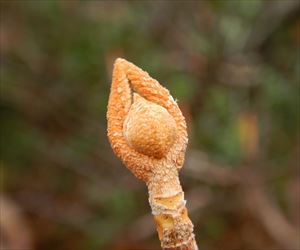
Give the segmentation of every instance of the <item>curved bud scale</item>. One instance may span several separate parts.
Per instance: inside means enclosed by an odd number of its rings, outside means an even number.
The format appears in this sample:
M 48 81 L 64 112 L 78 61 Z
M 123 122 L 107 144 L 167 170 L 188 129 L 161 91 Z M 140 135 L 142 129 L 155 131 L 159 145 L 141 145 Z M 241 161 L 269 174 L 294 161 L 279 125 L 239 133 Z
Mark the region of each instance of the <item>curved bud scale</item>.
M 107 115 L 108 125 L 108 136 L 113 149 L 116 154 L 136 177 L 146 182 L 149 192 L 149 201 L 155 220 L 163 249 L 192 250 L 197 249 L 193 229 L 193 225 L 187 214 L 183 192 L 178 177 L 178 170 L 182 167 L 188 139 L 185 120 L 177 104 L 173 99 L 168 90 L 163 87 L 146 72 L 126 60 L 118 58 L 115 62 Z

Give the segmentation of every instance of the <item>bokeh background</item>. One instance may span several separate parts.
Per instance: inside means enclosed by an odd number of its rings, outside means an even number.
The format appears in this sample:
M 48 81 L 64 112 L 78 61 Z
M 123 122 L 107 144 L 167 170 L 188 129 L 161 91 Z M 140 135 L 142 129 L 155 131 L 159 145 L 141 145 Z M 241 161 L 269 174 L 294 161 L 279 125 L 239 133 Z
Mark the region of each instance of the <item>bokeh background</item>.
M 53 250 L 155 250 L 160 248 L 149 206 L 146 186 L 132 175 L 113 154 L 106 135 L 106 114 L 113 62 L 118 57 L 123 57 L 144 69 L 153 77 L 170 90 L 185 115 L 188 124 L 189 142 L 185 164 L 179 175 L 188 201 L 187 205 L 194 225 L 197 240 L 202 250 L 299 250 L 300 191 L 299 186 L 299 57 L 300 35 L 299 0 L 192 1 L 57 1 L 1 0 L 1 101 L 1 199 L 1 249 L 20 250 L 34 249 Z

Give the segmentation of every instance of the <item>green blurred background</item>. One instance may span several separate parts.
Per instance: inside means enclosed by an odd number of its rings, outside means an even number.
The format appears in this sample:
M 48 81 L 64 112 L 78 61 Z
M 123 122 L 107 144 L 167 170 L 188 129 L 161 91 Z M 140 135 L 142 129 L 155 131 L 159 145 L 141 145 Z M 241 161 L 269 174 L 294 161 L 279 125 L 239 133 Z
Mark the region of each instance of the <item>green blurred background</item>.
M 34 249 L 83 250 L 128 250 L 161 249 L 148 203 L 146 186 L 132 175 L 113 154 L 106 135 L 106 114 L 113 62 L 118 57 L 123 57 L 145 70 L 167 88 L 178 102 L 188 122 L 189 142 L 185 164 L 179 175 L 188 201 L 188 207 L 200 248 L 204 250 L 256 250 L 279 249 L 300 250 L 299 233 L 300 192 L 299 187 L 299 57 L 300 35 L 299 0 L 192 1 L 49 1 L 1 0 L 1 101 L 1 194 L 1 249 L 20 250 Z

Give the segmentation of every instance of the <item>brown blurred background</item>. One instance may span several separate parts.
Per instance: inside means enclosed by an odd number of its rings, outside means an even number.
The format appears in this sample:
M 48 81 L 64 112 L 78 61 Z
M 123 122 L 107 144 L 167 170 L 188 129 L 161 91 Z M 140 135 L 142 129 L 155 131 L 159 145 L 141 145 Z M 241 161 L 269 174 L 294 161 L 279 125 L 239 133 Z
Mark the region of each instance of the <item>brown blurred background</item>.
M 194 223 L 197 240 L 202 250 L 300 250 L 299 129 L 299 58 L 300 36 L 299 0 L 191 1 L 109 1 L 1 0 L 1 101 L 1 178 L 0 209 L 1 249 L 20 250 L 38 249 L 49 250 L 155 250 L 160 248 L 151 214 L 145 185 L 134 177 L 113 154 L 106 136 L 106 113 L 113 62 L 118 57 L 123 57 L 141 67 L 168 89 L 178 102 L 187 120 L 189 133 L 189 142 L 185 164 L 179 175 L 188 201 L 187 205 Z

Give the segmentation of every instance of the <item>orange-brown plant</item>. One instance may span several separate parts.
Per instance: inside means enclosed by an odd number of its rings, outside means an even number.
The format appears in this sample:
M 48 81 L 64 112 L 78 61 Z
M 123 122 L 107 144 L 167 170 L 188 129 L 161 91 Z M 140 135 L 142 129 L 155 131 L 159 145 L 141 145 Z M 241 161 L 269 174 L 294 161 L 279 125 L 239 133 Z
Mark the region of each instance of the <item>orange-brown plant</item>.
M 129 62 L 120 58 L 115 61 L 107 113 L 108 127 L 108 136 L 112 147 L 115 153 L 135 176 L 146 183 L 149 193 L 149 201 L 156 224 L 159 237 L 163 249 L 190 250 L 198 250 L 193 231 L 193 225 L 188 216 L 183 191 L 179 181 L 178 172 L 183 165 L 185 152 L 188 140 L 185 120 L 178 106 L 167 89 L 163 87 L 146 72 Z

